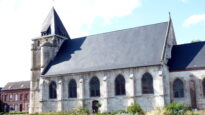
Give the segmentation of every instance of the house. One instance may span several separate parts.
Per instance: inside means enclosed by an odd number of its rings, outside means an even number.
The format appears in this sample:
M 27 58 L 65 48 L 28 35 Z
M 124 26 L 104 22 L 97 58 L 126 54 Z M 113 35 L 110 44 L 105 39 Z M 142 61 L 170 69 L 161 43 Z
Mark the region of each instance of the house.
M 30 85 L 30 81 L 20 81 L 18 82 L 10 82 L 8 83 L 2 88 L 1 97 L 0 99 L 2 103 L 1 110 L 3 112 L 13 112 L 11 111 L 20 112 L 28 112 L 29 105 L 29 101 Z
M 0 97 L 0 113 L 2 110 L 2 108 L 1 108 L 3 104 L 1 99 Z M 0 87 L 0 96 L 1 98 L 2 89 L 2 87 Z

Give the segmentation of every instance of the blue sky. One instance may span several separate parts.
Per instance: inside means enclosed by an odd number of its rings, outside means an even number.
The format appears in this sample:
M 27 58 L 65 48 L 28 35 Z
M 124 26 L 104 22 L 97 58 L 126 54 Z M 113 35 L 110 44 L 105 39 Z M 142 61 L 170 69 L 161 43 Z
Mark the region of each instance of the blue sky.
M 201 40 L 205 41 L 205 0 L 0 0 L 0 26 L 1 38 L 0 53 L 1 51 L 0 65 L 1 75 L 0 86 L 4 86 L 8 82 L 14 81 L 29 80 L 31 75 L 30 71 L 31 63 L 31 39 L 39 36 L 42 24 L 52 6 L 54 6 L 65 26 L 69 34 L 72 38 L 118 30 L 140 26 L 168 21 L 169 17 L 168 12 L 171 12 L 174 27 L 177 41 L 179 44 L 191 42 L 193 40 Z
M 98 19 L 94 22 L 93 26 L 89 32 L 92 34 L 94 33 L 98 33 L 122 29 L 139 26 L 168 21 L 169 17 L 168 12 L 172 13 L 171 14 L 172 19 L 175 31 L 176 37 L 178 44 L 187 43 L 191 42 L 193 40 L 205 40 L 205 18 L 197 23 L 195 24 L 191 24 L 187 26 L 184 25 L 186 18 L 187 20 L 190 16 L 197 15 L 205 15 L 205 1 L 203 0 L 189 0 L 185 1 L 177 0 L 143 0 L 140 7 L 133 10 L 133 12 L 128 16 L 119 17 L 115 18 L 112 19 L 112 23 L 109 25 L 103 26 L 103 22 L 102 19 Z

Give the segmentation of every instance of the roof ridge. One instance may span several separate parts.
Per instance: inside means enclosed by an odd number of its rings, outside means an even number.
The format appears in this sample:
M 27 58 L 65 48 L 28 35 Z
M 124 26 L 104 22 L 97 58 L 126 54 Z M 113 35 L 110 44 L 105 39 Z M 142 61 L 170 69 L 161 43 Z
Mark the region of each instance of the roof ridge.
M 121 30 L 115 30 L 107 32 L 99 33 L 94 34 L 85 36 L 73 38 L 74 39 L 78 39 L 92 36 L 100 35 L 109 33 L 116 32 L 123 31 L 131 29 L 140 28 L 144 27 L 151 26 L 164 23 L 168 23 L 168 21 L 163 21 L 165 22 L 161 22 L 152 24 L 148 24 L 140 26 L 133 27 L 129 28 L 119 29 Z
M 195 44 L 204 43 L 205 45 L 205 41 L 201 41 L 197 42 L 191 43 L 186 43 L 174 45 L 176 46 L 189 45 Z
M 21 81 L 9 82 L 7 83 L 13 83 L 26 82 L 30 82 L 30 80 L 25 80 L 27 81 Z

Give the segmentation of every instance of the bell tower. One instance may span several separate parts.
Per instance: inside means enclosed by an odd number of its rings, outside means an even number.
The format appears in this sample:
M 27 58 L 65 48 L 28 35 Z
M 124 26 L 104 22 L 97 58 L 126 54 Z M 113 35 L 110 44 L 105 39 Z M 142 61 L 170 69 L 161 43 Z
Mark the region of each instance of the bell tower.
M 39 98 L 40 85 L 39 83 L 41 76 L 48 65 L 55 57 L 59 50 L 62 44 L 65 40 L 70 40 L 70 38 L 60 18 L 54 8 L 52 8 L 48 15 L 43 23 L 41 31 L 41 36 L 36 38 L 31 41 L 33 41 L 31 50 L 32 54 L 31 80 L 30 89 L 30 100 L 29 113 L 33 113 L 41 111 L 40 110 L 40 102 L 41 100 Z

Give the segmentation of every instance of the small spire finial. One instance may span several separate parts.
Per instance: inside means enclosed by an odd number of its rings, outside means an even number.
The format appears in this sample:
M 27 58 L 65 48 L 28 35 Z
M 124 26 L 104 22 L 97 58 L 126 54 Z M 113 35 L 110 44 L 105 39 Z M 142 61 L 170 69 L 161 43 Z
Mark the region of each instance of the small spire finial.
M 171 18 L 171 14 L 172 13 L 168 12 L 169 14 L 169 18 Z
M 171 14 L 172 13 L 168 12 L 169 16 L 170 21 L 171 19 Z
M 55 2 L 55 0 L 52 0 L 52 8 L 54 8 Z

